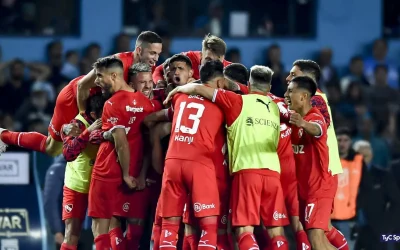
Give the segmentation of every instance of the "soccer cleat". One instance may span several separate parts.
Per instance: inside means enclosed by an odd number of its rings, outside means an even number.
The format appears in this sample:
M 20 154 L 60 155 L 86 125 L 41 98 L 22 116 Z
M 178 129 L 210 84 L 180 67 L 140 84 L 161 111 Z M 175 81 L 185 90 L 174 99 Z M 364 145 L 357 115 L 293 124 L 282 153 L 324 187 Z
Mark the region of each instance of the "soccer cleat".
M 6 151 L 8 145 L 4 143 L 1 139 L 1 135 L 0 138 L 0 155 Z M 0 136 L 2 132 L 5 131 L 6 131 L 6 129 L 0 128 Z

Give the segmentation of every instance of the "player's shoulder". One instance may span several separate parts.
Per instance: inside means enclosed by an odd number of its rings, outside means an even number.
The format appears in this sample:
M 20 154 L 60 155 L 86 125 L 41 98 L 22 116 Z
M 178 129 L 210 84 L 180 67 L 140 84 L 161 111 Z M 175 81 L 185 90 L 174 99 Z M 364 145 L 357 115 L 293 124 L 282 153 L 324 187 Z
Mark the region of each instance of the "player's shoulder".
M 323 116 L 319 110 L 318 109 L 318 108 L 313 107 L 307 114 L 305 117 L 305 120 L 321 120 L 324 124 L 325 122 L 324 118 Z
M 115 54 L 113 55 L 116 57 L 120 59 L 120 60 L 124 60 L 128 58 L 133 56 L 133 52 L 129 51 L 127 52 L 123 52 Z

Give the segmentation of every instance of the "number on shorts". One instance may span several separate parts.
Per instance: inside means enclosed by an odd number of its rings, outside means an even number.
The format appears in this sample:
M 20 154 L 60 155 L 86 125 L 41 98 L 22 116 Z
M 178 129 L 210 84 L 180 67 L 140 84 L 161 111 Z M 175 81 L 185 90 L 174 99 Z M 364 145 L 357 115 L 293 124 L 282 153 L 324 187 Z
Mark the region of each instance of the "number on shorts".
M 202 104 L 192 102 L 187 105 L 186 106 L 186 102 L 182 102 L 181 104 L 180 102 L 179 110 L 175 127 L 175 132 L 180 132 L 193 135 L 196 134 L 197 131 L 199 127 L 200 122 L 200 118 L 201 118 L 206 107 Z M 195 109 L 198 111 L 194 114 L 190 114 L 188 118 L 188 119 L 193 120 L 193 124 L 191 128 L 183 125 L 181 125 L 182 116 L 184 111 L 186 108 L 189 109 Z
M 311 203 L 307 204 L 307 205 L 305 209 L 305 221 L 309 222 L 309 220 L 313 211 L 315 205 L 314 203 Z

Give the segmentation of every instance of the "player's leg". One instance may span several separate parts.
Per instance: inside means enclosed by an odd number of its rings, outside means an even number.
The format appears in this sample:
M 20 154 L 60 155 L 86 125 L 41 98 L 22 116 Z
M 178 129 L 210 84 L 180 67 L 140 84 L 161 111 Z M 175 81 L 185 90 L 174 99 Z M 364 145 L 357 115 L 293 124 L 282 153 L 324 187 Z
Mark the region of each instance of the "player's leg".
M 148 211 L 150 207 L 151 198 L 150 193 L 150 189 L 146 187 L 144 190 L 134 192 L 131 196 L 131 204 L 136 204 L 130 210 L 127 220 L 127 225 L 126 242 L 127 249 L 138 249 L 140 241 L 144 232 L 144 228 Z
M 191 206 L 192 202 L 192 197 L 190 193 L 187 198 L 187 201 L 185 205 L 184 210 L 182 221 L 183 222 L 185 227 L 184 230 L 183 246 L 183 250 L 197 249 L 199 239 L 198 230 L 196 230 L 198 227 L 198 222 L 194 215 L 193 207 Z
M 74 191 L 64 186 L 63 193 L 63 207 L 62 218 L 65 224 L 65 232 L 64 241 L 60 249 L 75 249 L 77 248 L 82 226 L 82 223 L 85 218 L 88 202 L 88 195 Z
M 262 176 L 263 186 L 261 198 L 261 208 L 260 213 L 263 224 L 268 232 L 269 242 L 269 249 L 274 250 L 289 249 L 288 241 L 285 236 L 283 227 L 289 224 L 289 221 L 284 200 L 285 200 L 283 193 L 279 176 Z M 270 171 L 271 174 L 275 174 L 276 172 Z
M 198 221 L 201 232 L 199 240 L 198 249 L 205 249 L 214 248 L 217 246 L 218 224 L 218 216 L 220 212 L 220 205 L 218 187 L 215 172 L 215 168 L 213 165 L 209 166 L 197 163 L 197 162 L 186 161 L 184 168 L 185 183 L 190 189 L 192 195 L 192 199 L 191 203 L 193 208 L 194 214 Z
M 217 249 L 221 249 L 228 250 L 232 249 L 233 250 L 232 247 L 230 236 L 228 229 L 229 204 L 229 200 L 230 190 L 228 178 L 226 179 L 219 179 L 217 178 L 219 197 L 220 203 L 220 213 L 218 217 L 218 226 L 217 245 Z
M 325 234 L 329 229 L 328 228 L 333 203 L 333 199 L 325 198 L 311 198 L 306 200 L 305 205 L 300 206 L 304 208 L 304 226 L 306 230 L 309 241 L 311 245 L 312 249 L 321 250 L 332 250 L 336 248 L 331 245 L 328 240 Z
M 126 243 L 124 239 L 124 237 L 121 226 L 121 220 L 119 217 L 113 216 L 110 221 L 109 231 L 108 233 L 110 238 L 111 246 L 112 250 L 125 250 L 126 248 Z
M 110 221 L 113 215 L 114 205 L 115 201 L 114 197 L 118 191 L 114 183 L 110 183 L 98 180 L 92 178 L 90 185 L 89 195 L 89 199 L 88 214 L 92 219 L 92 230 L 94 238 L 96 249 L 107 250 L 111 249 L 111 244 L 109 234 Z
M 78 113 L 77 103 L 73 91 L 72 85 L 71 83 L 64 87 L 57 97 L 53 115 L 48 130 L 50 137 L 36 132 L 14 132 L 2 129 L 0 129 L 0 153 L 5 151 L 6 145 L 14 145 L 39 152 L 45 153 L 51 156 L 56 156 L 62 153 L 62 140 L 60 134 L 62 125 L 70 122 Z
M 182 177 L 182 161 L 176 160 L 166 160 L 164 169 L 162 189 L 160 197 L 162 204 L 161 212 L 162 216 L 162 228 L 160 242 L 160 248 L 164 248 L 166 250 L 175 250 L 177 243 L 179 228 L 184 206 L 186 199 L 188 193 L 183 184 Z
M 344 235 L 337 229 L 331 224 L 331 221 L 329 221 L 328 230 L 330 231 L 325 232 L 325 234 L 327 238 L 331 245 L 332 245 L 338 249 L 343 250 L 349 250 L 350 248 L 348 243 Z
M 155 217 L 152 230 L 153 249 L 154 250 L 158 250 L 160 245 L 161 229 L 162 224 L 161 209 L 162 204 L 160 200 L 160 198 L 157 203 L 156 211 L 155 213 Z
M 262 182 L 260 176 L 254 173 L 239 171 L 233 175 L 230 200 L 231 206 L 232 226 L 234 230 L 239 249 L 260 249 L 254 237 L 254 226 L 260 224 L 260 210 L 261 198 Z

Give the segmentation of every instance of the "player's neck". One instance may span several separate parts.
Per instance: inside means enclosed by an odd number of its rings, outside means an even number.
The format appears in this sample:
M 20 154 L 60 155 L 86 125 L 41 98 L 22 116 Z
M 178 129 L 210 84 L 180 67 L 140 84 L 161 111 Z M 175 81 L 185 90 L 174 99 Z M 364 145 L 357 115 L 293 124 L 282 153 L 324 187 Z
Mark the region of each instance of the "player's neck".
M 303 117 L 311 110 L 312 106 L 307 104 L 307 105 L 304 106 L 300 109 L 298 113 Z
M 133 64 L 139 63 L 140 61 L 140 57 L 136 49 L 133 51 Z

